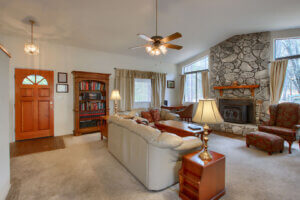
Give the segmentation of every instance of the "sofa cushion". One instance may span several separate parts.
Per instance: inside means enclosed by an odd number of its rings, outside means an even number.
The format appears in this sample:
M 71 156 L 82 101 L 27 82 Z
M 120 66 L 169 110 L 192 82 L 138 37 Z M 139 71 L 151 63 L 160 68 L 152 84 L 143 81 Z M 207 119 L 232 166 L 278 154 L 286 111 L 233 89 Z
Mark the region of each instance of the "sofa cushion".
M 150 111 L 150 112 L 154 122 L 160 121 L 161 120 L 160 115 L 160 111 L 156 109 L 154 110 L 155 109 L 151 110 Z
M 147 119 L 149 122 L 150 123 L 154 121 L 152 116 L 150 112 L 142 111 L 141 113 L 141 117 Z
M 274 126 L 265 126 L 263 125 L 258 127 L 258 130 L 263 132 L 272 133 L 276 135 L 280 136 L 286 139 L 289 138 L 294 140 L 296 139 L 292 139 L 296 137 L 296 131 L 295 131 L 291 129 L 282 127 Z

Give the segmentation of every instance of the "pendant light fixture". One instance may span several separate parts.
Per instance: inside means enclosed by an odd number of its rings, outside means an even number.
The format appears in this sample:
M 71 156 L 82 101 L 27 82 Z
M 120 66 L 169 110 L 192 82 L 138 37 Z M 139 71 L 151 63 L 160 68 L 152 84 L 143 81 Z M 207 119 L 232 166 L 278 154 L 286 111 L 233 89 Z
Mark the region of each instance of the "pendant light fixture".
M 31 55 L 38 55 L 39 53 L 39 47 L 35 44 L 33 42 L 33 27 L 35 23 L 35 21 L 31 20 L 29 20 L 29 21 L 31 25 L 31 42 L 29 43 L 25 43 L 24 50 L 26 54 Z
M 143 34 L 138 34 L 139 37 L 147 41 L 148 43 L 144 45 L 130 48 L 130 49 L 145 48 L 146 52 L 151 55 L 153 56 L 157 56 L 162 54 L 166 54 L 167 52 L 167 48 L 179 50 L 182 49 L 182 46 L 171 44 L 166 42 L 168 42 L 182 37 L 182 35 L 178 32 L 175 33 L 168 36 L 164 38 L 163 37 L 158 35 L 158 0 L 155 0 L 155 25 L 156 25 L 155 29 L 156 33 L 154 37 L 153 35 L 151 38 Z

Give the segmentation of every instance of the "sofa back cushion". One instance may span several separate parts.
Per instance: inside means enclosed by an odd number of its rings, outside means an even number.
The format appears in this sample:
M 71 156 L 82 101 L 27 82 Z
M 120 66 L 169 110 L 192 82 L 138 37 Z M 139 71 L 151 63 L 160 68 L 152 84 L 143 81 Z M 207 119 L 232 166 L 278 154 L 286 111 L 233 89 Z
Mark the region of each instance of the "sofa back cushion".
M 150 112 L 154 122 L 160 121 L 161 119 L 160 115 L 160 111 L 157 109 L 153 109 L 151 110 L 150 111 Z
M 150 122 L 148 123 L 152 123 L 154 121 L 152 116 L 149 110 L 147 113 L 146 111 L 142 111 L 141 113 L 141 117 L 146 119 Z
M 296 103 L 281 103 L 277 105 L 276 124 L 276 126 L 288 128 L 293 128 L 294 125 L 298 124 L 298 121 L 300 105 Z

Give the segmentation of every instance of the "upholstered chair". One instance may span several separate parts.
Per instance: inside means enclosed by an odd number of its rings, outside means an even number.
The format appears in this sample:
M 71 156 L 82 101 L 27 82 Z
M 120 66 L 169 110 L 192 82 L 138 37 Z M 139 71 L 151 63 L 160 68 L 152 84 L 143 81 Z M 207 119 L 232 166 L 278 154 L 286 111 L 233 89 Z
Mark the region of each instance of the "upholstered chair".
M 300 140 L 298 135 L 297 137 L 297 129 L 300 128 L 300 104 L 294 103 L 279 103 L 281 104 L 270 105 L 269 109 L 270 113 L 270 119 L 268 122 L 264 122 L 263 124 L 258 127 L 259 131 L 270 133 L 277 135 L 281 137 L 289 143 L 289 153 L 291 153 L 291 149 L 292 143 L 298 139 L 299 139 L 299 149 L 300 147 Z
M 181 120 L 190 122 L 192 121 L 193 109 L 194 104 L 190 104 L 190 105 L 186 107 L 183 111 L 179 111 L 175 113 L 179 115 Z

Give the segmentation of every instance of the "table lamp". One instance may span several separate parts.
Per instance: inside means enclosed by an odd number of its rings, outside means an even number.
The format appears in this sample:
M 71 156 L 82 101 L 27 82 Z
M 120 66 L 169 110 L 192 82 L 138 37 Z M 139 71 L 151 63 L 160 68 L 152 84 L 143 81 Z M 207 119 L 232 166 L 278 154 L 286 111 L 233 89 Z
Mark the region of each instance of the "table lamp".
M 205 99 L 203 100 L 199 100 L 198 106 L 195 114 L 192 120 L 193 122 L 205 124 L 203 128 L 204 128 L 204 150 L 200 153 L 199 157 L 204 161 L 208 161 L 212 160 L 212 158 L 211 154 L 207 151 L 208 135 L 209 126 L 206 124 L 213 124 L 222 123 L 223 119 L 219 112 L 218 107 L 217 109 L 216 101 L 213 99 Z
M 111 94 L 110 99 L 113 100 L 114 100 L 114 114 L 117 115 L 117 101 L 121 99 L 121 97 L 119 91 L 120 90 L 114 89 Z

